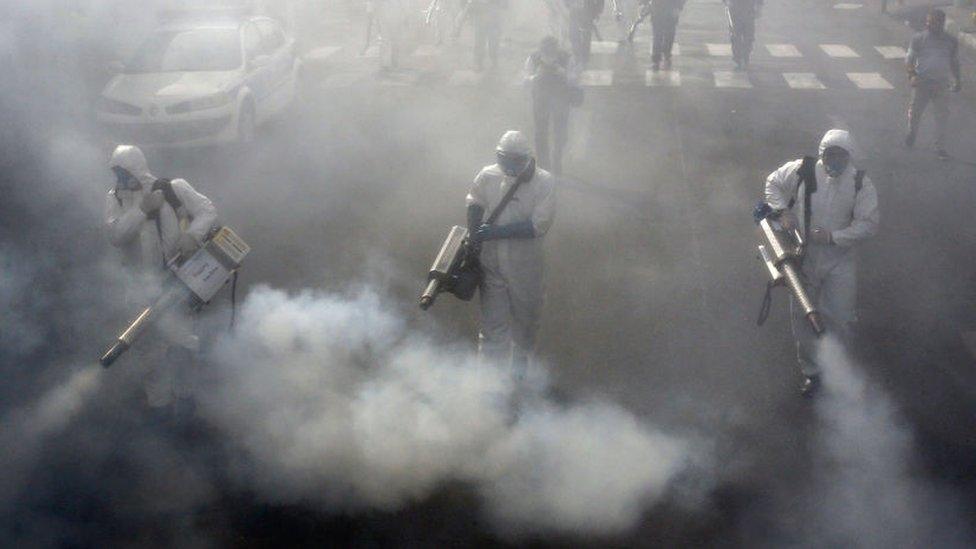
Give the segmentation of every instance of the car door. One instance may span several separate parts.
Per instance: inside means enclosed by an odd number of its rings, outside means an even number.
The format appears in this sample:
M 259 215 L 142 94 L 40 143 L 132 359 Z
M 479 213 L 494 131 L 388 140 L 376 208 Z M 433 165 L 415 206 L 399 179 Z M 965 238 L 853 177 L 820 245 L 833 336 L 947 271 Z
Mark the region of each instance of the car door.
M 271 19 L 260 19 L 256 24 L 261 32 L 264 43 L 262 48 L 270 55 L 269 70 L 269 81 L 270 111 L 277 111 L 285 107 L 290 100 L 292 92 L 294 60 L 292 55 L 293 45 L 278 22 Z
M 265 118 L 267 113 L 267 103 L 272 90 L 271 81 L 271 58 L 265 50 L 265 45 L 262 34 L 256 24 L 252 22 L 246 22 L 242 28 L 242 41 L 245 58 L 245 65 L 246 71 L 245 82 L 252 93 L 255 101 L 256 113 L 258 120 Z

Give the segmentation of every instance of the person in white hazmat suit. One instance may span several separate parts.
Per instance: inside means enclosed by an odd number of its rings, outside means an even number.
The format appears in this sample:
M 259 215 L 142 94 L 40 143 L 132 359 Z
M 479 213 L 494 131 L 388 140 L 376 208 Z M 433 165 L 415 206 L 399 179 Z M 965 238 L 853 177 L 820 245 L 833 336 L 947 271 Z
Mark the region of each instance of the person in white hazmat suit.
M 189 257 L 200 247 L 215 226 L 218 217 L 212 202 L 183 179 L 162 180 L 150 174 L 144 153 L 136 146 L 120 145 L 113 152 L 109 164 L 116 177 L 116 185 L 106 196 L 105 223 L 110 243 L 121 251 L 123 265 L 137 278 L 130 294 L 144 300 L 152 295 L 163 281 L 167 263 L 178 256 Z M 146 351 L 137 355 L 141 357 L 139 368 L 146 376 L 144 385 L 148 404 L 155 409 L 174 404 L 174 399 L 186 396 L 179 371 L 186 367 L 199 347 L 199 341 L 194 332 L 194 317 L 187 307 L 173 309 L 161 317 L 157 328 L 163 339 L 157 346 L 146 340 Z M 166 360 L 159 360 L 150 350 L 165 350 Z
M 520 131 L 508 131 L 502 137 L 496 149 L 497 163 L 485 167 L 479 172 L 467 197 L 468 225 L 474 242 L 480 246 L 480 259 L 484 276 L 480 288 L 480 316 L 479 355 L 488 360 L 511 360 L 518 380 L 523 376 L 535 346 L 544 300 L 544 259 L 543 240 L 553 221 L 556 204 L 553 175 L 536 166 L 528 140 Z M 484 223 L 485 216 L 493 212 L 514 184 L 519 185 L 495 222 L 490 225 Z
M 880 217 L 876 190 L 872 182 L 853 166 L 851 159 L 857 155 L 850 133 L 837 128 L 826 132 L 820 144 L 818 157 L 812 171 L 816 181 L 803 181 L 802 173 L 803 159 L 788 162 L 767 177 L 765 188 L 765 202 L 775 211 L 782 212 L 780 218 L 785 228 L 797 227 L 806 237 L 807 247 L 802 266 L 806 287 L 815 305 L 827 321 L 827 326 L 843 337 L 849 335 L 850 324 L 856 320 L 857 270 L 857 244 L 876 234 Z M 815 335 L 805 322 L 803 311 L 791 301 L 791 320 L 803 382 L 800 391 L 805 395 L 812 395 L 819 385 L 821 370 L 815 359 Z M 810 215 L 805 212 L 805 193 L 810 189 Z

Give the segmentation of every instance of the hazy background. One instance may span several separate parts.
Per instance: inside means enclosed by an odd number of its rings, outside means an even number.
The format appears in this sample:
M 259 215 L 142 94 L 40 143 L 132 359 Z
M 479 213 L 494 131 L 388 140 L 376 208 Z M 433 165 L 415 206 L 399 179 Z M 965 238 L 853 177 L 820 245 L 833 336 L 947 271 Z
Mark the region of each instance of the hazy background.
M 157 1 L 0 2 L 2 145 L 0 149 L 0 330 L 2 474 L 0 480 L 0 540 L 24 546 L 337 544 L 355 546 L 536 545 L 964 546 L 972 542 L 972 370 L 957 333 L 971 320 L 972 214 L 974 169 L 963 161 L 935 166 L 895 149 L 904 97 L 820 96 L 680 90 L 652 94 L 642 87 L 589 91 L 574 124 L 556 223 L 547 237 L 549 290 L 531 407 L 513 424 L 503 404 L 513 389 L 505 368 L 473 362 L 477 307 L 444 297 L 426 314 L 414 306 L 428 266 L 450 225 L 464 222 L 463 195 L 504 129 L 531 129 L 526 94 L 504 82 L 463 89 L 443 85 L 439 70 L 468 65 L 469 33 L 437 63 L 407 61 L 405 70 L 379 74 L 373 60 L 352 58 L 376 82 L 406 79 L 419 85 L 329 89 L 312 79 L 307 99 L 264 129 L 253 149 L 146 153 L 159 177 L 184 177 L 214 201 L 222 219 L 253 246 L 241 279 L 238 329 L 228 334 L 226 299 L 206 310 L 196 416 L 181 425 L 161 422 L 140 403 L 141 374 L 150 366 L 131 358 L 104 372 L 94 360 L 134 312 L 121 297 L 136 282 L 119 268 L 101 228 L 104 195 L 114 184 L 106 163 L 111 147 L 93 125 L 91 105 L 108 76 L 107 63 L 124 56 L 153 25 Z M 883 234 L 863 250 L 861 344 L 852 356 L 829 343 L 829 394 L 815 404 L 798 399 L 783 293 L 766 328 L 753 324 L 763 287 L 749 214 L 766 174 L 785 161 L 810 152 L 838 114 L 851 125 L 882 198 Z M 819 2 L 796 0 L 769 7 L 759 33 L 769 42 L 829 42 L 844 32 L 875 43 L 900 43 L 909 36 L 895 26 L 836 20 Z M 362 19 L 358 2 L 292 6 L 303 47 L 361 45 Z M 537 2 L 514 3 L 500 72 L 513 79 L 526 51 L 547 28 Z M 716 3 L 690 0 L 678 41 L 689 44 L 702 33 L 725 35 Z M 974 120 L 971 104 L 958 104 L 958 127 Z M 957 142 L 959 158 L 974 148 L 969 134 Z M 788 23 L 806 13 L 818 15 L 800 30 Z M 610 62 L 627 70 L 638 63 L 619 55 Z M 314 77 L 347 68 L 336 61 Z

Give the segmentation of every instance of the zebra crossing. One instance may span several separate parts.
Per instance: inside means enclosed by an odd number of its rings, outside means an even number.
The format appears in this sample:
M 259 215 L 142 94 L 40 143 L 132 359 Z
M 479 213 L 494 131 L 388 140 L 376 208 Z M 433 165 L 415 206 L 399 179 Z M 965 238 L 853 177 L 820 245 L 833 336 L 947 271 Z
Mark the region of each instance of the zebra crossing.
M 845 44 L 808 44 L 776 43 L 756 44 L 752 71 L 740 72 L 731 70 L 730 64 L 732 53 L 729 43 L 709 42 L 675 44 L 673 49 L 674 69 L 666 71 L 643 70 L 643 75 L 634 72 L 634 67 L 611 62 L 621 52 L 618 42 L 593 41 L 591 68 L 580 73 L 580 85 L 587 88 L 605 88 L 643 86 L 650 88 L 698 87 L 731 90 L 777 87 L 795 90 L 818 90 L 843 89 L 861 91 L 889 91 L 897 88 L 883 73 L 900 74 L 900 61 L 905 57 L 905 48 L 894 45 L 881 45 L 858 49 Z M 375 77 L 368 67 L 360 66 L 351 71 L 340 70 L 326 75 L 321 84 L 324 88 L 341 88 L 359 85 L 373 85 L 383 87 L 401 87 L 416 84 L 408 77 Z M 424 78 L 425 83 L 442 83 L 450 87 L 476 87 L 488 80 L 509 79 L 507 75 L 487 75 L 465 68 L 445 69 L 446 74 L 436 78 Z M 449 55 L 435 46 L 421 45 L 414 50 L 410 57 L 418 60 L 439 58 Z M 318 62 L 341 55 L 343 48 L 326 46 L 312 51 L 309 56 Z M 646 40 L 639 39 L 634 46 L 638 62 L 644 61 L 650 49 Z M 354 54 L 361 62 L 380 55 L 373 47 L 366 52 Z M 521 74 L 510 77 L 512 86 L 522 85 Z M 880 63 L 879 70 L 865 70 L 864 63 Z

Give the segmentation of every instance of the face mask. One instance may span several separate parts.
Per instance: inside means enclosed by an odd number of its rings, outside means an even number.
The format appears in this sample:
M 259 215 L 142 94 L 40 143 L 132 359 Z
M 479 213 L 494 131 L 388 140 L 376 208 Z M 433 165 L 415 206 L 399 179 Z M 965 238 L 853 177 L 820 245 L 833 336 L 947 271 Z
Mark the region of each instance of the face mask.
M 141 183 L 129 172 L 123 168 L 115 166 L 112 169 L 116 176 L 117 180 L 117 188 L 124 190 L 138 190 L 142 188 Z
M 850 154 L 843 148 L 835 146 L 831 146 L 824 151 L 821 157 L 825 170 L 830 177 L 838 177 L 845 171 L 850 161 Z
M 495 154 L 499 165 L 505 175 L 512 177 L 518 177 L 525 169 L 529 162 L 529 157 L 515 154 L 507 153 L 499 151 Z
M 849 163 L 849 157 L 843 156 L 830 156 L 828 157 L 824 157 L 823 161 L 825 170 L 830 177 L 839 177 L 846 169 Z

